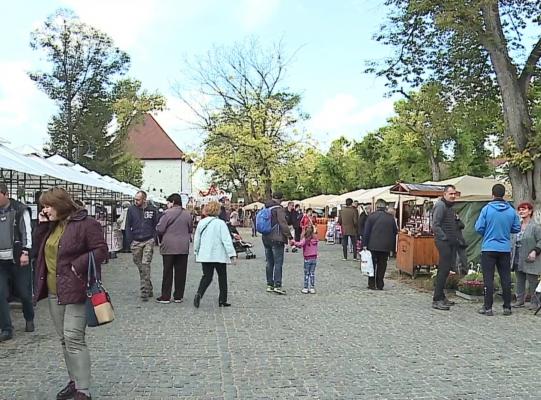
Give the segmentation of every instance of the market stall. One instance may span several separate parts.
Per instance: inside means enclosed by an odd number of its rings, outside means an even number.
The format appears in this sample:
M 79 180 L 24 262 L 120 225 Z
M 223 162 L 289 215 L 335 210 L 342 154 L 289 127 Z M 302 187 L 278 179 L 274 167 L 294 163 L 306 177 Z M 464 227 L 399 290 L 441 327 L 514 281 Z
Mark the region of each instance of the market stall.
M 441 185 L 423 184 L 413 184 L 399 183 L 390 188 L 390 193 L 398 195 L 399 226 L 403 227 L 398 233 L 396 265 L 400 273 L 404 272 L 415 278 L 418 272 L 425 268 L 428 271 L 439 262 L 439 255 L 435 245 L 431 218 L 432 202 L 426 200 L 422 205 L 418 205 L 415 200 L 412 202 L 411 209 L 406 215 L 402 199 L 403 195 L 410 197 L 420 197 L 428 199 L 439 198 L 442 194 L 445 187 Z

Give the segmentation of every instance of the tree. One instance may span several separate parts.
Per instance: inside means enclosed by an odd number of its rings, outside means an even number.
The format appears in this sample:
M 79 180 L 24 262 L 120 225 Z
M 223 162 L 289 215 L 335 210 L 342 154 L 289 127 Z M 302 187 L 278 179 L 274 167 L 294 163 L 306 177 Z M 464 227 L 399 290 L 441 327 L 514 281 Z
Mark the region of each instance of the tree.
M 188 96 L 189 91 L 177 91 L 179 96 L 197 115 L 196 126 L 210 136 L 204 146 L 211 146 L 208 156 L 215 156 L 216 142 L 219 139 L 236 150 L 235 155 L 236 165 L 250 168 L 248 175 L 252 178 L 257 177 L 267 198 L 271 193 L 273 171 L 284 163 L 284 159 L 292 144 L 290 135 L 298 119 L 306 117 L 299 111 L 300 95 L 290 92 L 283 82 L 286 68 L 289 61 L 279 45 L 271 49 L 262 49 L 255 40 L 228 48 L 214 48 L 204 57 L 197 59 L 195 65 L 187 64 L 190 75 L 188 79 L 194 84 L 191 93 L 196 92 L 198 98 Z M 232 153 L 222 153 L 221 156 L 232 157 Z M 203 159 L 208 152 L 204 151 Z
M 29 74 L 30 78 L 59 106 L 59 113 L 54 117 L 49 125 L 50 140 L 49 145 L 50 149 L 72 159 L 78 149 L 78 139 L 82 139 L 79 131 L 82 125 L 87 124 L 87 114 L 96 112 L 96 107 L 102 110 L 104 104 L 97 104 L 101 98 L 104 102 L 110 88 L 114 82 L 113 78 L 126 72 L 130 60 L 127 54 L 114 46 L 112 39 L 107 35 L 82 22 L 69 10 L 61 9 L 47 19 L 42 27 L 32 32 L 30 46 L 35 50 L 41 50 L 45 53 L 47 61 L 52 65 L 52 70 L 48 72 L 35 71 Z
M 382 27 L 382 33 L 375 39 L 395 48 L 397 53 L 388 59 L 381 68 L 374 66 L 368 69 L 386 77 L 391 88 L 397 90 L 401 84 L 417 86 L 428 79 L 441 82 L 457 95 L 463 95 L 467 98 L 486 95 L 492 87 L 498 87 L 502 105 L 504 122 L 503 141 L 504 149 L 510 161 L 509 171 L 515 201 L 534 200 L 539 211 L 541 204 L 541 161 L 539 149 L 539 133 L 534 130 L 531 111 L 528 100 L 533 78 L 539 75 L 538 63 L 541 56 L 541 36 L 537 35 L 535 42 L 526 51 L 526 56 L 521 60 L 520 53 L 526 49 L 525 28 L 540 24 L 541 3 L 537 1 L 503 0 L 440 1 L 434 0 L 388 0 L 384 3 L 390 7 L 389 24 Z

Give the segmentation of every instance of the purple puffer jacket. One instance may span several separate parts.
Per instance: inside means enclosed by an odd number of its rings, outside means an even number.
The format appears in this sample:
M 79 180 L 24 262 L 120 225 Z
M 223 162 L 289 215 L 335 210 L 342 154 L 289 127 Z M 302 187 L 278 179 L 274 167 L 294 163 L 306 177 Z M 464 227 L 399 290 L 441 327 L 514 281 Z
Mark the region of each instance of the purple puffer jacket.
M 96 220 L 88 216 L 87 210 L 78 210 L 68 218 L 67 224 L 59 243 L 56 274 L 58 304 L 71 304 L 84 303 L 86 298 L 86 289 L 89 252 L 93 251 L 99 275 L 101 263 L 107 259 L 108 253 L 108 248 L 104 238 L 102 226 Z M 38 249 L 35 282 L 35 302 L 48 297 L 47 278 L 47 270 L 45 258 L 45 244 L 54 226 L 51 222 L 39 223 L 34 230 L 34 245 Z M 72 265 L 77 273 L 71 270 Z

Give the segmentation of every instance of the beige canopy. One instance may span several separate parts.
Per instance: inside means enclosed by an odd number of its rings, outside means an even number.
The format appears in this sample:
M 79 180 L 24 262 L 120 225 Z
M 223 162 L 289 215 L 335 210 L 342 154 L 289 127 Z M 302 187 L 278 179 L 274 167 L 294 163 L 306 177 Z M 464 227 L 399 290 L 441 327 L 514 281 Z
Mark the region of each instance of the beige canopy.
M 351 197 L 354 201 L 359 199 L 367 190 L 365 189 L 360 189 L 355 191 L 354 191 L 332 197 L 332 198 L 328 199 L 326 205 L 333 207 L 333 206 L 337 206 L 343 204 L 345 204 L 346 199 Z
M 302 200 L 300 203 L 303 208 L 323 208 L 327 206 L 328 202 L 329 201 L 334 198 L 338 196 L 334 195 L 324 195 L 324 194 Z
M 243 210 L 247 211 L 248 210 L 252 210 L 255 208 L 259 209 L 257 210 L 264 208 L 264 204 L 260 202 L 255 202 L 250 204 L 249 204 L 243 207 Z
M 445 185 L 450 184 L 455 186 L 460 195 L 456 200 L 457 201 L 471 202 L 476 201 L 490 201 L 492 198 L 491 192 L 492 188 L 495 184 L 506 184 L 502 182 L 494 179 L 474 177 L 474 176 L 465 175 L 463 176 L 457 177 L 437 182 L 425 182 L 441 185 Z M 512 192 L 510 187 L 506 185 L 506 198 L 511 199 Z

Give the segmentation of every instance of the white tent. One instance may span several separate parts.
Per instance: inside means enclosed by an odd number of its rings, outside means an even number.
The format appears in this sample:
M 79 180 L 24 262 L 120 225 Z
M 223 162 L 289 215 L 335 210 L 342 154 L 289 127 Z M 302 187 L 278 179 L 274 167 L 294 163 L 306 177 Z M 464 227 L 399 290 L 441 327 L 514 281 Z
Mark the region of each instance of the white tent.
M 301 206 L 305 208 L 323 208 L 327 205 L 330 200 L 338 196 L 334 195 L 327 195 L 323 194 L 321 195 L 320 195 L 305 199 L 301 201 L 300 202 Z
M 460 194 L 456 201 L 463 201 L 467 202 L 478 201 L 490 201 L 492 198 L 491 193 L 492 187 L 496 184 L 506 184 L 494 179 L 482 178 L 466 175 L 457 177 L 437 182 L 424 182 L 428 184 L 448 185 L 446 184 L 454 185 Z M 506 197 L 510 198 L 511 194 L 511 188 L 508 187 L 506 191 L 508 195 Z
M 350 198 L 355 201 L 355 200 L 359 201 L 359 198 L 368 190 L 364 189 L 360 189 L 358 190 L 357 190 L 340 195 L 335 196 L 327 200 L 326 205 L 331 206 L 338 206 L 344 204 L 347 198 Z
M 247 211 L 248 210 L 252 210 L 255 208 L 257 208 L 259 210 L 263 208 L 264 208 L 264 204 L 260 202 L 254 202 L 244 206 L 243 209 L 243 210 Z

